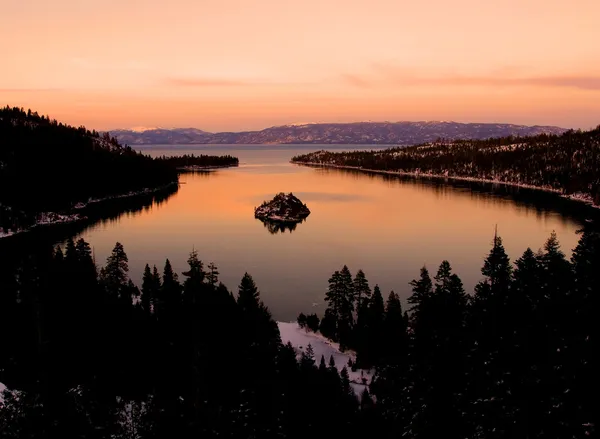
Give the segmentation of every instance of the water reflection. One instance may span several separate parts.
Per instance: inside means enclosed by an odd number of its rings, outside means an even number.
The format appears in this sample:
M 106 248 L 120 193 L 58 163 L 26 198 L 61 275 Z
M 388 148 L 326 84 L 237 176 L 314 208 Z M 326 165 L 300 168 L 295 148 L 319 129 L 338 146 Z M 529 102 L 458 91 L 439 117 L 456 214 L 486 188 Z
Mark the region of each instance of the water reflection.
M 68 237 L 81 234 L 92 228 L 116 226 L 124 218 L 134 218 L 140 215 L 152 214 L 152 212 L 165 206 L 168 199 L 178 192 L 179 188 L 176 184 L 157 192 L 129 197 L 118 198 L 103 202 L 90 204 L 82 213 L 87 218 L 77 222 L 48 226 L 36 227 L 27 232 L 18 234 L 8 239 L 0 239 L 0 252 L 4 254 L 27 253 L 34 247 L 41 247 L 45 245 L 53 245 L 65 241 Z
M 494 183 L 490 183 L 456 180 L 444 178 L 413 177 L 409 176 L 365 172 L 351 169 L 327 168 L 318 167 L 313 169 L 320 174 L 340 176 L 341 178 L 356 181 L 367 180 L 383 182 L 387 187 L 394 188 L 413 186 L 415 191 L 429 194 L 433 191 L 436 197 L 441 200 L 458 197 L 473 200 L 485 207 L 501 207 L 510 205 L 527 216 L 532 215 L 539 220 L 552 216 L 565 225 L 569 224 L 571 220 L 581 221 L 585 219 L 591 219 L 600 217 L 600 210 L 583 203 L 560 197 L 553 193 Z
M 262 222 L 264 226 L 268 231 L 269 233 L 274 235 L 279 234 L 283 234 L 287 231 L 291 233 L 296 230 L 297 226 L 302 223 L 306 221 L 306 219 L 301 220 L 303 221 L 295 222 L 271 221 L 267 219 L 263 219 L 257 218 L 258 221 Z

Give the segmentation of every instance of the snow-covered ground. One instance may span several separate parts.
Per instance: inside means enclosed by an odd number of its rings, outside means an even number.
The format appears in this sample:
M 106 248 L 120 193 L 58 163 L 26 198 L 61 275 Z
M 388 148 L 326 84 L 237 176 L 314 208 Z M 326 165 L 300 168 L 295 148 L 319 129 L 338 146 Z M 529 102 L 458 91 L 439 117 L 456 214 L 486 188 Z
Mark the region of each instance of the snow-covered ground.
M 3 395 L 4 391 L 8 389 L 7 388 L 4 384 L 0 382 L 0 405 L 3 404 L 4 400 L 4 396 Z
M 355 353 L 351 351 L 340 352 L 338 344 L 327 339 L 320 334 L 300 328 L 296 322 L 278 322 L 282 343 L 286 345 L 289 341 L 297 352 L 298 356 L 305 352 L 309 344 L 313 347 L 316 364 L 318 367 L 322 354 L 325 358 L 327 366 L 332 355 L 339 371 L 346 365 L 350 378 L 351 384 L 359 397 L 364 388 L 363 377 L 369 385 L 374 371 L 357 369 L 354 373 L 348 365 L 349 358 L 354 362 L 356 358 Z
M 0 239 L 11 236 L 16 234 L 25 232 L 37 226 L 60 224 L 70 223 L 79 221 L 86 218 L 78 214 L 60 214 L 53 212 L 43 212 L 37 216 L 35 224 L 28 228 L 15 230 L 7 229 L 0 228 Z
M 77 213 L 67 214 L 61 214 L 53 212 L 43 212 L 37 216 L 35 224 L 28 228 L 13 230 L 0 228 L 0 239 L 11 236 L 15 234 L 26 232 L 32 228 L 37 226 L 44 225 L 60 224 L 76 222 L 87 218 Z M 87 203 L 79 202 L 72 209 L 79 210 L 84 209 L 90 204 L 97 203 L 113 199 L 131 197 L 133 196 L 149 194 L 163 190 L 172 185 L 179 184 L 175 182 L 155 189 L 148 188 L 138 191 L 133 191 L 123 194 L 102 198 L 94 199 L 90 198 Z

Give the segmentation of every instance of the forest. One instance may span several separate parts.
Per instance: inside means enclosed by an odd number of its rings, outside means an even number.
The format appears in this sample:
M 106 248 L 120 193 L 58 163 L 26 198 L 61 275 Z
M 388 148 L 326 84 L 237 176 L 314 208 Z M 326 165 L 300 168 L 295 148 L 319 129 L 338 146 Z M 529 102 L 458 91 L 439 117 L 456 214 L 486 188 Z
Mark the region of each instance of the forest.
M 33 111 L 8 107 L 0 108 L 0 237 L 5 230 L 23 230 L 38 222 L 40 213 L 56 212 L 70 213 L 72 208 L 80 203 L 85 204 L 91 199 L 100 200 L 126 194 L 151 191 L 178 183 L 178 167 L 190 165 L 210 166 L 237 165 L 238 159 L 230 156 L 189 156 L 152 158 L 121 144 L 107 133 L 101 135 L 82 126 L 77 128 L 62 123 Z
M 157 158 L 157 160 L 166 163 L 170 166 L 180 170 L 190 170 L 206 168 L 211 168 L 234 167 L 239 165 L 239 159 L 230 155 L 215 156 L 202 154 L 198 155 L 190 154 L 191 155 L 186 154 L 179 156 L 162 156 Z
M 541 134 L 536 136 L 522 137 L 511 136 L 481 140 L 459 140 L 451 141 L 440 139 L 431 143 L 407 147 L 397 147 L 384 150 L 341 152 L 320 151 L 293 157 L 292 162 L 319 165 L 349 167 L 367 170 L 396 172 L 419 175 L 431 175 L 445 177 L 455 177 L 506 183 L 552 190 L 600 205 L 600 179 L 597 171 L 600 167 L 600 127 L 586 132 L 570 130 L 560 135 Z
M 446 260 L 431 274 L 425 266 L 411 283 L 412 293 L 405 308 L 394 291 L 385 298 L 377 284 L 372 289 L 364 272 L 358 270 L 354 276 L 346 265 L 331 275 L 326 294 L 327 309 L 323 316 L 300 315 L 299 323 L 357 352 L 357 361 L 347 367 L 375 368 L 374 379 L 358 399 L 351 388 L 346 366 L 339 374 L 332 359 L 314 357 L 310 348 L 299 355 L 291 345 L 282 345 L 278 329 L 250 274 L 245 273 L 235 294 L 219 281 L 219 272 L 214 263 L 204 264 L 197 252 L 190 253 L 187 270 L 178 277 L 167 258 L 163 267 L 146 266 L 140 288 L 128 276 L 128 259 L 123 245 L 117 242 L 102 268 L 96 265 L 89 244 L 81 239 L 56 247 L 46 246 L 18 259 L 3 254 L 0 279 L 0 381 L 8 387 L 0 404 L 0 430 L 5 438 L 167 438 L 215 437 L 256 438 L 357 437 L 464 438 L 582 438 L 595 435 L 595 336 L 593 331 L 600 281 L 600 232 L 585 228 L 571 258 L 566 257 L 554 232 L 539 252 L 528 249 L 512 263 L 497 235 L 481 269 L 482 280 L 469 295 Z

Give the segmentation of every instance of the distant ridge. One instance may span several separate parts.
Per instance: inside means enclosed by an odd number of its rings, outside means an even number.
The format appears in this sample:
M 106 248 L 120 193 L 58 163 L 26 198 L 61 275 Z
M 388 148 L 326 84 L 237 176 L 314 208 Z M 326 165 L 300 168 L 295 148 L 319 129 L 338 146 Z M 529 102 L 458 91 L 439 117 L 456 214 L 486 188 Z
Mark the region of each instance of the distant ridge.
M 116 137 L 120 143 L 132 145 L 157 144 L 359 144 L 368 145 L 373 144 L 410 145 L 434 141 L 440 138 L 451 140 L 464 139 L 481 139 L 510 136 L 529 136 L 543 134 L 560 134 L 568 130 L 553 126 L 529 126 L 509 124 L 481 123 L 463 123 L 443 121 L 422 122 L 367 122 L 345 123 L 307 123 L 276 126 L 257 131 L 211 133 L 193 128 L 156 128 L 145 130 L 135 129 L 110 131 L 111 136 Z

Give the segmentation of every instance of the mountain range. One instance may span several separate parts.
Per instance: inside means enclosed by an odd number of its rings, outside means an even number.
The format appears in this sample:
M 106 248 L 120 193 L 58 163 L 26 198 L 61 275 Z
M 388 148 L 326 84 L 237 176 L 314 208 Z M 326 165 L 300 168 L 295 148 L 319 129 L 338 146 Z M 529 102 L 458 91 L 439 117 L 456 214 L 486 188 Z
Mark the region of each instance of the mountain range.
M 153 144 L 304 144 L 357 144 L 372 145 L 376 144 L 409 145 L 430 142 L 440 138 L 451 140 L 462 139 L 480 139 L 510 136 L 526 136 L 542 134 L 561 134 L 567 130 L 553 126 L 530 126 L 507 124 L 481 123 L 465 123 L 429 121 L 431 122 L 368 122 L 346 123 L 317 123 L 286 125 L 267 128 L 259 131 L 225 132 L 212 133 L 194 128 L 179 128 L 119 129 L 110 131 L 111 136 L 115 137 L 122 144 L 136 145 Z

